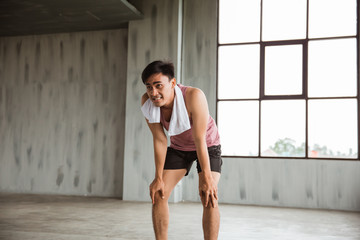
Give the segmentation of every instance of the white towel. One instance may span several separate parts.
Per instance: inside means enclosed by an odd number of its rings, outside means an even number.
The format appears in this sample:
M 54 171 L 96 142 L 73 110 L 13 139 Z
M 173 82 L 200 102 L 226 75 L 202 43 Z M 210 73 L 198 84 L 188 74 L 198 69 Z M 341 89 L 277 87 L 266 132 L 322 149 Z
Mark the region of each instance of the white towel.
M 169 136 L 177 135 L 190 129 L 191 127 L 188 115 L 183 96 L 181 89 L 177 86 L 175 86 L 175 96 L 173 106 L 172 115 L 170 121 L 168 132 Z M 146 119 L 148 119 L 149 123 L 160 123 L 160 107 L 155 106 L 149 98 L 141 108 L 142 112 Z
M 159 123 L 160 121 L 160 107 L 156 107 L 149 98 L 143 105 L 141 108 L 141 110 L 146 119 L 150 122 L 148 123 Z

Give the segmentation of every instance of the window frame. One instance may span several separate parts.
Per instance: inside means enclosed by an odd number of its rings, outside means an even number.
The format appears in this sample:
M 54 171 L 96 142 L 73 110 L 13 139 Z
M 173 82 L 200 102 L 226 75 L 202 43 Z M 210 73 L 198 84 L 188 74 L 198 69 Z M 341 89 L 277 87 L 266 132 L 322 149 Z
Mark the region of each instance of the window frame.
M 307 95 L 307 63 L 308 45 L 308 41 L 304 40 L 286 40 L 284 41 L 276 41 L 260 42 L 260 95 L 259 99 L 262 100 L 272 99 L 276 100 L 285 99 L 304 99 Z M 302 94 L 294 95 L 265 95 L 265 48 L 268 46 L 287 46 L 290 45 L 302 45 L 302 52 L 303 56 L 302 63 Z
M 273 41 L 262 41 L 262 34 L 263 0 L 260 0 L 260 41 L 253 42 L 229 43 L 219 43 L 219 6 L 221 0 L 217 0 L 217 33 L 216 66 L 216 115 L 215 120 L 218 121 L 218 103 L 222 101 L 258 101 L 259 107 L 259 115 L 258 124 L 259 128 L 258 145 L 258 155 L 254 156 L 222 155 L 222 157 L 229 158 L 251 158 L 278 159 L 292 159 L 315 160 L 331 160 L 354 161 L 360 161 L 360 42 L 359 38 L 360 26 L 360 1 L 357 0 L 356 13 L 357 17 L 356 28 L 356 35 L 350 36 L 323 37 L 319 38 L 309 38 L 309 0 L 307 0 L 306 21 L 306 35 L 305 39 L 296 39 Z M 309 119 L 308 112 L 308 101 L 318 99 L 357 99 L 357 145 L 358 147 L 357 152 L 358 158 L 346 158 L 334 157 L 330 158 L 318 157 L 309 157 L 308 124 Z M 356 75 L 356 96 L 330 97 L 308 97 L 308 49 L 309 41 L 315 41 L 339 39 L 346 39 L 349 38 L 356 38 L 356 64 L 357 68 Z M 261 102 L 265 100 L 293 100 L 296 99 L 300 99 L 305 101 L 305 157 L 264 156 L 261 156 Z M 219 48 L 225 46 L 249 45 L 250 44 L 260 44 L 259 94 L 259 98 L 226 99 L 219 99 L 218 89 L 219 83 Z M 302 58 L 303 68 L 302 85 L 303 89 L 302 94 L 296 95 L 265 95 L 265 46 L 292 45 L 294 44 L 301 44 L 303 47 L 303 60 Z

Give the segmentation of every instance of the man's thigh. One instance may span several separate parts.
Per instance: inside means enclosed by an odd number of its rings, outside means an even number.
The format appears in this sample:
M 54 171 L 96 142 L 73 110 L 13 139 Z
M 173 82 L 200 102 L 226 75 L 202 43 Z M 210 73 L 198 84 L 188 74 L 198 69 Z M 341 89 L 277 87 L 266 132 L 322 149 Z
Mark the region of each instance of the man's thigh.
M 218 172 L 211 171 L 213 172 L 211 172 L 212 174 L 213 179 L 216 184 L 217 185 L 218 185 L 220 178 L 221 174 Z
M 210 168 L 212 172 L 216 172 L 221 173 L 221 169 L 223 162 L 221 156 L 221 145 L 216 145 L 218 146 L 214 146 L 208 147 L 208 151 L 210 164 Z M 202 170 L 198 159 L 197 162 L 197 170 L 199 174 Z
M 175 169 L 173 170 L 164 170 L 163 175 L 163 179 L 165 186 L 165 196 L 168 197 L 169 197 L 172 191 L 176 185 L 185 175 L 187 170 L 185 169 Z
M 165 161 L 164 170 L 168 170 L 185 169 L 187 170 L 185 174 L 183 175 L 188 175 L 189 172 L 191 168 L 193 161 L 197 158 L 196 153 L 196 151 L 189 151 L 191 152 L 183 151 L 179 150 L 168 147 Z

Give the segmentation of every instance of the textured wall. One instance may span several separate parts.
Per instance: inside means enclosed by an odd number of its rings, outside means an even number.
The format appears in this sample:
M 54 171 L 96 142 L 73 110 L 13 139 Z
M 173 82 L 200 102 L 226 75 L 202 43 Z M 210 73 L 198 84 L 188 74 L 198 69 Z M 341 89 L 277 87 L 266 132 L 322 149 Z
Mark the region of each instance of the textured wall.
M 126 123 L 124 169 L 124 200 L 150 201 L 148 187 L 154 177 L 155 170 L 154 163 L 152 138 L 151 133 L 142 115 L 140 108 L 141 103 L 140 100 L 142 95 L 146 90 L 141 80 L 141 73 L 145 66 L 153 60 L 162 59 L 172 60 L 175 66 L 177 65 L 178 29 L 178 17 L 179 1 L 155 0 L 148 0 L 144 1 L 131 1 L 132 4 L 144 14 L 144 20 L 130 21 L 129 26 L 128 61 L 127 90 L 126 107 Z
M 217 0 L 198 0 L 194 1 L 190 0 L 184 0 L 183 36 L 182 63 L 182 80 L 184 84 L 202 89 L 207 97 L 210 113 L 215 119 L 216 99 L 216 73 L 217 51 Z
M 195 1 L 189 0 L 185 0 L 184 3 L 183 40 L 182 59 L 182 80 L 184 84 L 200 88 L 206 95 L 211 116 L 215 119 L 216 115 L 216 72 L 217 50 L 217 0 L 199 0 Z M 198 190 L 198 175 L 194 164 L 190 174 L 182 180 L 182 195 L 185 200 L 196 201 L 200 201 Z
M 82 195 L 121 196 L 122 192 L 123 153 L 124 139 L 127 54 L 127 29 L 118 30 L 61 34 L 0 38 L 0 191 L 67 194 Z
M 221 181 L 220 180 L 219 193 L 221 202 L 243 204 L 308 208 L 339 209 L 343 210 L 360 211 L 360 162 L 350 161 L 318 160 L 300 160 L 278 159 L 238 159 L 226 158 Z

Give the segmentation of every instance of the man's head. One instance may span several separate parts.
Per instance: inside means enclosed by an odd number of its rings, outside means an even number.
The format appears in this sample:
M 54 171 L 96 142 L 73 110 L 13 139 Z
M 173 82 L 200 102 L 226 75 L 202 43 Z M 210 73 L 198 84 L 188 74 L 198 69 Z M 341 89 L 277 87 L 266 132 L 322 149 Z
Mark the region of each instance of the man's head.
M 163 75 L 167 76 L 169 79 L 169 81 L 174 78 L 174 67 L 173 63 L 169 62 L 159 61 L 153 61 L 152 63 L 148 64 L 142 73 L 142 80 L 145 85 L 146 83 L 146 82 L 151 75 L 160 73 Z
M 142 81 L 146 86 L 147 94 L 155 106 L 162 107 L 172 107 L 173 102 L 174 98 L 174 89 L 176 85 L 176 81 L 174 77 L 174 65 L 171 63 L 160 61 L 154 61 L 147 66 L 144 70 L 142 74 Z

